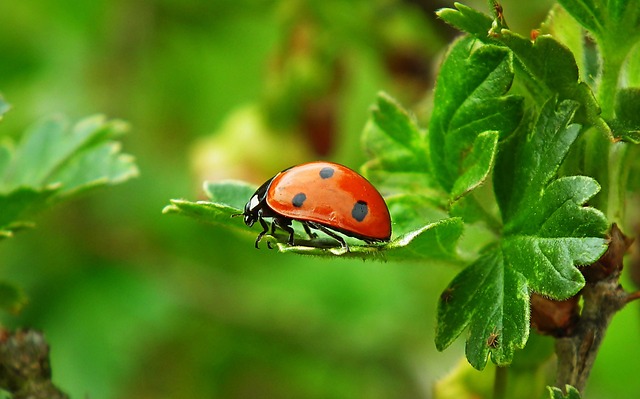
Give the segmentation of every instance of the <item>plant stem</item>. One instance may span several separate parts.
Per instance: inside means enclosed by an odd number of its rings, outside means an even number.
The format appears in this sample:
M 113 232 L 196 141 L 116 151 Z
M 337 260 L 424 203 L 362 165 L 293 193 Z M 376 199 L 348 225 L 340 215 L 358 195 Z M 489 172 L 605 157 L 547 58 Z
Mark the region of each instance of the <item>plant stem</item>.
M 494 386 L 493 395 L 493 399 L 506 399 L 506 392 L 508 376 L 508 367 L 496 366 L 495 371 Z
M 584 306 L 582 315 L 575 332 L 572 336 L 556 339 L 556 353 L 558 357 L 558 368 L 556 386 L 563 387 L 567 384 L 573 386 L 580 391 L 583 391 L 606 331 L 614 314 L 624 306 L 627 295 L 619 286 L 618 281 L 596 283 L 595 285 L 587 284 L 583 290 Z
M 630 49 L 629 45 L 621 45 L 621 43 L 616 43 L 610 44 L 605 41 L 603 41 L 598 44 L 602 52 L 602 68 L 600 76 L 600 82 L 598 88 L 598 100 L 602 110 L 601 114 L 602 118 L 608 121 L 612 120 L 615 115 L 615 99 L 618 88 L 622 66 L 627 55 Z
M 556 352 L 558 359 L 558 366 L 556 386 L 563 387 L 568 384 L 579 390 L 583 391 L 608 327 L 614 315 L 630 301 L 635 299 L 636 295 L 626 293 L 622 288 L 619 282 L 622 269 L 622 260 L 633 240 L 626 237 L 614 224 L 610 233 L 611 240 L 607 252 L 595 263 L 582 269 L 587 282 L 581 293 L 583 300 L 583 308 L 579 319 L 570 335 L 556 339 Z
M 615 223 L 624 227 L 624 210 L 627 179 L 629 172 L 628 158 L 629 150 L 629 144 L 623 142 L 611 143 L 609 149 L 608 186 L 608 195 L 606 211 L 607 217 L 610 223 Z

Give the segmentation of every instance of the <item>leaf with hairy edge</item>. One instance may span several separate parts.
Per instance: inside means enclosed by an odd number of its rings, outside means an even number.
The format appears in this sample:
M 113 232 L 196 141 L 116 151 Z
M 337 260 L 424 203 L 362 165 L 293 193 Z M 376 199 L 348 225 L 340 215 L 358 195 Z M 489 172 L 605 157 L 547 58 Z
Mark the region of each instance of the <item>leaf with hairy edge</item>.
M 566 396 L 562 391 L 562 390 L 556 387 L 551 387 L 547 386 L 547 390 L 549 395 L 549 399 L 581 399 L 580 392 L 574 387 L 570 385 L 565 385 Z
M 470 153 L 464 161 L 468 165 L 465 169 L 464 173 L 458 177 L 454 183 L 451 193 L 451 200 L 456 201 L 483 183 L 488 178 L 494 163 L 498 145 L 499 132 L 495 131 L 488 131 L 478 135 L 475 140 Z
M 429 188 L 436 186 L 427 161 L 428 157 L 424 132 L 418 126 L 414 118 L 395 100 L 385 93 L 379 93 L 374 106 L 371 111 L 371 117 L 363 132 L 363 141 L 364 147 L 371 159 L 362 168 L 363 175 L 368 179 L 385 195 L 394 194 L 401 190 L 409 190 L 413 193 L 420 191 L 430 194 L 436 193 Z
M 560 100 L 569 99 L 576 101 L 582 105 L 576 117 L 578 121 L 587 122 L 606 134 L 611 136 L 611 130 L 607 124 L 600 116 L 600 108 L 591 90 L 587 84 L 579 80 L 578 68 L 574 57 L 570 50 L 561 43 L 549 35 L 539 35 L 536 40 L 532 41 L 509 30 L 504 29 L 489 35 L 492 18 L 468 7 L 455 3 L 456 9 L 441 9 L 437 14 L 446 22 L 469 33 L 485 43 L 505 46 L 512 50 L 517 62 L 515 64 L 517 73 L 540 106 L 551 96 L 557 92 Z
M 452 263 L 458 262 L 456 244 L 462 233 L 463 224 L 461 218 L 447 218 L 411 230 L 395 231 L 395 239 L 387 243 L 376 245 L 368 245 L 356 239 L 347 238 L 350 244 L 350 252 L 346 253 L 333 239 L 325 238 L 320 232 L 320 237 L 310 240 L 298 222 L 292 224 L 297 236 L 295 246 L 290 246 L 283 243 L 288 235 L 276 231 L 276 238 L 268 235 L 264 238 L 276 243 L 279 251 L 309 255 L 328 256 L 340 255 L 347 257 L 381 259 L 401 259 L 405 260 L 428 259 Z M 178 214 L 191 217 L 200 221 L 223 226 L 255 238 L 259 230 L 249 228 L 243 223 L 242 218 L 232 216 L 241 214 L 245 203 L 255 191 L 255 187 L 239 181 L 224 181 L 205 183 L 205 190 L 212 200 L 194 202 L 173 199 L 162 211 L 166 214 Z M 400 204 L 409 199 L 399 199 Z
M 544 105 L 530 135 L 522 130 L 504 146 L 498 154 L 494 171 L 494 187 L 505 225 L 501 241 L 487 249 L 476 262 L 464 269 L 451 283 L 443 294 L 438 306 L 437 349 L 442 350 L 452 343 L 465 328 L 469 328 L 466 351 L 470 364 L 477 369 L 484 369 L 489 353 L 496 364 L 505 365 L 511 363 L 515 350 L 524 347 L 529 334 L 529 296 L 532 291 L 561 301 L 575 294 L 584 286 L 584 278 L 576 266 L 592 263 L 606 250 L 607 241 L 604 237 L 607 221 L 601 211 L 583 205 L 598 192 L 600 187 L 592 178 L 581 176 L 555 177 L 558 169 L 579 132 L 579 126 L 569 124 L 578 106 L 575 102 L 568 100 L 558 103 L 553 98 Z
M 514 76 L 512 54 L 507 50 L 498 46 L 482 45 L 473 37 L 467 37 L 460 40 L 454 45 L 443 64 L 437 81 L 434 97 L 434 107 L 429 130 L 430 153 L 433 172 L 444 189 L 451 194 L 458 179 L 475 163 L 466 160 L 472 154 L 475 160 L 491 161 L 495 150 L 494 137 L 490 138 L 484 145 L 473 150 L 474 144 L 481 133 L 489 131 L 497 131 L 503 136 L 513 132 L 520 122 L 522 115 L 522 98 L 515 96 L 505 96 L 511 85 Z M 456 192 L 451 195 L 456 198 L 469 191 L 470 185 L 463 180 L 470 178 L 467 174 L 457 185 Z M 485 170 L 492 165 L 481 165 Z M 482 144 L 484 139 L 480 139 L 477 144 Z M 479 151 L 488 151 L 480 155 Z

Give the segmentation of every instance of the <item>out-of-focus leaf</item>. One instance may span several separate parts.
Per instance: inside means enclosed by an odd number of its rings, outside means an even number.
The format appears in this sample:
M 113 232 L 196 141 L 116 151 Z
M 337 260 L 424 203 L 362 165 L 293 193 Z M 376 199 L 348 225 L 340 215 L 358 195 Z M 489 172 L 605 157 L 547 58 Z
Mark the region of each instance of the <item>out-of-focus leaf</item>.
M 614 122 L 614 136 L 618 139 L 636 144 L 640 143 L 640 88 L 635 87 L 622 89 L 617 92 L 615 108 L 616 119 Z
M 23 307 L 27 302 L 27 298 L 23 291 L 19 288 L 9 283 L 0 280 L 0 308 L 7 312 L 14 313 L 18 313 Z
M 121 183 L 137 175 L 138 171 L 132 157 L 121 153 L 119 142 L 113 141 L 127 131 L 127 125 L 120 121 L 107 121 L 103 116 L 95 116 L 84 119 L 71 128 L 63 118 L 55 117 L 47 119 L 33 126 L 23 137 L 17 147 L 7 141 L 0 145 L 0 204 L 3 211 L 0 215 L 0 229 L 5 237 L 17 228 L 29 225 L 23 218 L 31 218 L 36 213 L 61 200 L 99 186 Z
M 212 182 L 205 182 L 204 187 L 204 191 L 212 202 L 220 204 L 224 204 L 237 209 L 243 209 L 246 203 L 255 192 L 257 187 L 254 186 L 241 181 L 231 180 L 226 181 Z
M 6 102 L 2 95 L 0 95 L 0 120 L 1 120 L 5 113 L 11 108 L 10 104 Z
M 449 8 L 445 8 L 441 9 L 436 12 L 437 16 L 439 17 L 449 24 L 464 32 L 469 33 L 478 37 L 488 38 L 492 25 L 493 19 L 487 15 L 472 8 L 456 2 L 454 5 L 455 9 Z
M 565 385 L 566 396 L 559 388 L 555 387 L 547 387 L 548 392 L 549 396 L 549 399 L 581 399 L 580 392 L 574 387 L 570 385 Z

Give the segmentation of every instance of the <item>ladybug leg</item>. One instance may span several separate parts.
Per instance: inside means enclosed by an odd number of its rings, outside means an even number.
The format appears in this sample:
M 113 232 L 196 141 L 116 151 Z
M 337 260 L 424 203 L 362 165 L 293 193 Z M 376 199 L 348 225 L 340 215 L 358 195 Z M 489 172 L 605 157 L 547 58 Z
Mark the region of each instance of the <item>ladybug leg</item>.
M 261 216 L 260 218 L 259 216 L 258 220 L 263 228 L 263 231 L 259 233 L 259 234 L 256 239 L 255 244 L 255 248 L 258 249 L 259 249 L 259 242 L 268 231 L 269 229 L 268 225 Z
M 302 224 L 304 228 L 306 233 L 309 235 L 310 239 L 314 239 L 317 238 L 317 234 L 312 232 L 309 226 L 306 222 L 303 222 Z
M 294 230 L 291 226 L 291 220 L 289 219 L 277 219 L 278 223 L 279 228 L 280 227 L 288 233 L 289 233 L 289 237 L 287 243 L 288 245 L 292 246 L 296 245 L 294 243 Z
M 275 234 L 275 232 L 277 225 L 275 220 L 273 220 L 271 224 L 271 231 L 270 233 L 273 237 Z M 269 249 L 273 249 L 273 248 L 270 241 L 267 241 L 267 245 Z
M 283 217 L 275 218 L 275 216 L 271 225 L 271 234 L 274 235 L 276 227 L 279 227 L 288 233 L 289 237 L 287 243 L 292 246 L 294 245 L 294 231 L 291 225 L 291 219 L 285 218 Z M 271 243 L 268 241 L 268 248 L 272 249 Z
M 312 222 L 307 222 L 309 225 L 315 229 L 319 230 L 326 234 L 335 239 L 340 243 L 341 247 L 345 249 L 347 251 L 345 252 L 350 252 L 349 246 L 348 245 L 343 237 L 326 227 L 320 224 Z

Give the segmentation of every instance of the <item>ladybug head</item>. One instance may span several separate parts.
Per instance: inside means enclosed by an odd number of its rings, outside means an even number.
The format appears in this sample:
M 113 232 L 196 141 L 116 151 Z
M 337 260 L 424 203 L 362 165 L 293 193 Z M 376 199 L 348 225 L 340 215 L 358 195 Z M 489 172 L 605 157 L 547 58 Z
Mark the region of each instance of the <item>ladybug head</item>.
M 247 226 L 252 227 L 255 222 L 261 219 L 263 215 L 263 210 L 266 206 L 266 202 L 265 199 L 269 185 L 273 179 L 270 179 L 259 187 L 249 200 L 245 205 L 243 213 L 236 216 L 242 215 L 244 218 L 244 222 Z
M 246 204 L 244 208 L 244 212 L 242 214 L 244 218 L 244 222 L 247 226 L 252 227 L 255 222 L 260 218 L 261 204 L 261 200 L 260 202 L 259 196 L 254 194 L 251 198 Z

